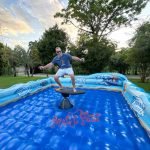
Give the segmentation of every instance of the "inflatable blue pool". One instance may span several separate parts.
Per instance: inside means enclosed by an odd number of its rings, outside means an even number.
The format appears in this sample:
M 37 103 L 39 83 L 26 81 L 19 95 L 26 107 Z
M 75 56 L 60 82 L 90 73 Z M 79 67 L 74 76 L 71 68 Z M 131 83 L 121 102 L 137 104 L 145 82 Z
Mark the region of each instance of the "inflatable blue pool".
M 88 150 L 98 150 L 109 149 L 124 150 L 128 149 L 133 150 L 150 150 L 150 140 L 149 136 L 150 132 L 150 95 L 148 94 L 142 89 L 129 82 L 125 76 L 115 73 L 98 73 L 87 76 L 76 76 L 76 81 L 77 89 L 85 90 L 85 94 L 79 95 L 71 95 L 69 98 L 74 107 L 70 109 L 64 110 L 58 108 L 62 98 L 61 94 L 55 91 L 56 84 L 52 78 L 49 78 L 30 82 L 26 84 L 18 84 L 6 89 L 0 89 L 0 149 L 5 150 L 51 150 L 81 150 L 79 149 Z M 61 81 L 65 87 L 71 87 L 71 82 L 69 78 L 62 78 Z

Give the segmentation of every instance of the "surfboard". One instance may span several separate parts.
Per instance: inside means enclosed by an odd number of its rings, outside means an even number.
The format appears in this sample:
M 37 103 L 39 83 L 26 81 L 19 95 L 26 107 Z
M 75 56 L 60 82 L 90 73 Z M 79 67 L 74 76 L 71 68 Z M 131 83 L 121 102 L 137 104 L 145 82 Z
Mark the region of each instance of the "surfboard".
M 72 88 L 63 87 L 65 88 L 61 89 L 57 88 L 55 90 L 60 93 L 65 94 L 73 95 L 84 94 L 86 92 L 83 90 L 78 90 L 77 88 L 75 93 Z

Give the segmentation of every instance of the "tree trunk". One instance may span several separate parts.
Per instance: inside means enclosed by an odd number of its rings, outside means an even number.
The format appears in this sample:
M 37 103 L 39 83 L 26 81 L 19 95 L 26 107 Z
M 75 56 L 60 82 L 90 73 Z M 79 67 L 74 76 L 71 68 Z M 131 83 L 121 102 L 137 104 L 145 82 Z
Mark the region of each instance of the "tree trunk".
M 135 66 L 134 73 L 134 75 L 138 75 L 138 70 L 137 66 Z
M 146 79 L 147 66 L 146 64 L 142 64 L 141 67 L 141 82 L 144 83 L 145 83 Z
M 16 67 L 14 65 L 13 68 L 13 76 L 16 77 L 17 75 L 16 71 Z
M 141 82 L 144 83 L 145 83 L 146 77 L 145 76 L 141 76 Z
M 32 76 L 33 78 L 34 71 L 34 67 L 32 67 Z
M 47 77 L 49 77 L 48 72 L 46 74 Z
M 29 78 L 29 71 L 27 63 L 25 66 L 25 75 L 26 73 Z

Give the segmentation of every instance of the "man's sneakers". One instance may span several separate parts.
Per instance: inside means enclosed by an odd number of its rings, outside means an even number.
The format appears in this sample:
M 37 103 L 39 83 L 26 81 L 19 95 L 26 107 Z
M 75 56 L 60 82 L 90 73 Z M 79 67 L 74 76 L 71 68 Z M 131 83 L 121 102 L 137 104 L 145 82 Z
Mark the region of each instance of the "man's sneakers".
M 73 92 L 77 92 L 78 91 L 74 88 L 73 87 Z
M 56 89 L 59 91 L 64 89 L 62 88 L 64 87 L 60 87 Z M 74 93 L 77 92 L 76 88 L 74 88 L 72 89 Z
M 63 90 L 63 87 L 59 87 L 59 88 L 56 89 L 58 90 Z

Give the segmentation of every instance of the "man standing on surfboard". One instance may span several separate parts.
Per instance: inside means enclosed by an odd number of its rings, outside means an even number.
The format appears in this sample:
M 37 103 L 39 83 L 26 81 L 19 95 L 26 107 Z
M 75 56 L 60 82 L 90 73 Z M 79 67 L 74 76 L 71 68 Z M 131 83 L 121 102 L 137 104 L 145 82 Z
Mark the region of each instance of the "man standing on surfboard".
M 81 62 L 84 62 L 84 58 L 79 59 L 81 58 L 74 56 L 69 55 L 71 54 L 66 53 L 62 53 L 62 51 L 60 47 L 56 47 L 55 50 L 55 51 L 57 55 L 55 56 L 51 62 L 44 66 L 42 66 L 38 67 L 42 70 L 43 69 L 51 68 L 50 69 L 53 67 L 55 66 L 53 65 L 58 65 L 59 68 L 57 72 L 54 77 L 54 78 L 56 82 L 59 86 L 59 89 L 63 89 L 63 87 L 61 83 L 60 82 L 59 77 L 66 75 L 69 75 L 71 79 L 73 88 L 73 92 L 76 92 L 75 85 L 75 80 L 74 73 L 71 63 L 72 59 L 73 60 Z

